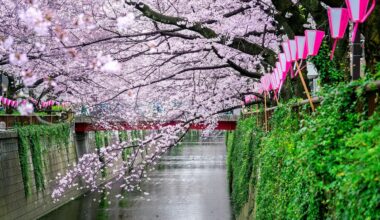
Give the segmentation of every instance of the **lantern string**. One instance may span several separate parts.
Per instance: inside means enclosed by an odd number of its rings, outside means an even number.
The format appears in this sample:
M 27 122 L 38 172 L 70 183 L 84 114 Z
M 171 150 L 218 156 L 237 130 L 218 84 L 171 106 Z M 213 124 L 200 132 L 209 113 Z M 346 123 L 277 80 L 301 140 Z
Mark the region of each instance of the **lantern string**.
M 374 10 L 376 6 L 376 0 L 372 0 L 372 4 L 363 18 L 359 21 L 354 22 L 353 21 L 354 25 L 352 33 L 352 39 L 350 40 L 354 41 L 356 37 L 360 23 L 363 23 L 370 15 Z M 297 62 L 296 60 L 295 66 L 290 68 L 291 75 L 291 79 L 292 78 L 298 75 L 300 71 L 301 71 L 306 68 L 306 65 L 302 67 L 302 64 L 303 60 L 301 60 L 300 66 L 299 64 L 297 69 Z M 279 85 L 277 89 L 274 89 L 274 98 L 278 101 L 282 87 L 286 79 L 286 76 L 289 70 L 287 70 L 284 78 L 284 76 L 281 77 Z M 332 50 L 330 56 L 330 60 L 333 60 L 336 48 L 337 48 L 337 43 L 339 39 L 334 37 L 334 41 L 332 46 Z M 321 28 L 325 29 L 324 28 L 328 22 L 328 20 L 325 20 L 314 28 L 317 30 Z M 271 96 L 271 93 L 270 95 L 268 88 L 267 90 L 267 94 L 263 94 L 265 95 L 265 99 L 267 95 L 270 100 Z M 341 6 L 342 9 L 344 6 L 344 2 Z M 284 52 L 286 51 L 283 48 Z M 263 82 L 260 83 L 263 85 Z M 268 74 L 272 74 L 274 73 L 270 73 Z
M 334 41 L 331 54 L 330 56 L 330 60 L 333 60 L 335 51 L 337 45 L 338 39 L 334 39 Z
M 376 0 L 373 0 L 372 3 L 372 4 L 366 15 L 365 15 L 361 21 L 362 22 L 364 22 L 373 11 L 375 8 L 376 4 Z

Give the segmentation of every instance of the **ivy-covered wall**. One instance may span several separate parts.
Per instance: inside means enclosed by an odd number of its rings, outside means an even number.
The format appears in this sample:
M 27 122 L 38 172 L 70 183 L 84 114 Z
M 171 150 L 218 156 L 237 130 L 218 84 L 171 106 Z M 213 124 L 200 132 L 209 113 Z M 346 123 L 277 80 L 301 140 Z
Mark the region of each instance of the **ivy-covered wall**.
M 30 195 L 31 188 L 30 184 L 31 182 L 30 170 L 33 170 L 35 185 L 37 191 L 44 191 L 47 180 L 44 175 L 44 170 L 46 168 L 46 160 L 44 160 L 44 155 L 46 155 L 49 150 L 56 148 L 67 151 L 69 147 L 70 137 L 70 125 L 65 123 L 64 124 L 46 125 L 35 125 L 19 127 L 17 129 L 19 145 L 18 146 L 20 160 L 20 164 L 26 198 Z M 29 158 L 32 158 L 32 167 L 29 163 Z
M 239 121 L 236 132 L 227 134 L 228 158 L 228 169 L 233 207 L 237 219 L 380 219 L 380 117 L 380 111 L 376 111 L 373 116 L 368 117 L 363 85 L 359 83 L 352 83 L 348 85 L 342 85 L 332 88 L 325 88 L 322 95 L 324 99 L 316 113 L 310 115 L 304 109 L 297 113 L 290 105 L 282 105 L 276 109 L 270 121 L 272 130 L 267 133 L 258 125 L 255 116 Z
M 60 203 L 53 203 L 50 195 L 55 186 L 55 178 L 58 173 L 64 173 L 71 165 L 77 161 L 76 147 L 73 140 L 74 136 L 70 124 L 55 124 L 53 125 L 43 125 L 23 126 L 11 131 L 0 132 L 0 219 L 34 219 L 55 207 L 65 202 L 65 199 Z M 81 191 L 73 190 L 67 193 L 67 199 L 80 195 Z
M 0 219 L 35 219 L 43 215 L 65 203 L 71 199 L 79 196 L 86 192 L 86 188 L 81 186 L 80 180 L 78 183 L 78 189 L 74 187 L 66 193 L 64 197 L 58 203 L 53 203 L 51 196 L 52 191 L 56 185 L 55 179 L 58 173 L 63 174 L 74 165 L 83 154 L 96 152 L 101 148 L 118 142 L 136 138 L 142 138 L 146 132 L 140 131 L 106 131 L 74 133 L 72 125 L 66 124 L 56 124 L 54 125 L 44 125 L 22 126 L 13 131 L 0 132 Z M 106 181 L 113 177 L 110 172 L 104 169 L 103 176 L 99 175 L 99 182 Z M 131 153 L 133 149 L 127 149 L 123 154 L 121 158 L 125 160 Z M 137 164 L 144 156 L 145 152 L 138 152 Z M 122 165 L 122 160 L 114 165 L 117 166 Z

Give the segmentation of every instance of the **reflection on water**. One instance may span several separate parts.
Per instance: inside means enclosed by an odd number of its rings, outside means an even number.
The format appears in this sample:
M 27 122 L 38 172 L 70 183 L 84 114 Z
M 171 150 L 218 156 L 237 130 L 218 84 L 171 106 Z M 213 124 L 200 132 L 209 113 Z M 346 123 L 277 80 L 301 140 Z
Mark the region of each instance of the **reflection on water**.
M 141 185 L 141 192 L 122 192 L 117 183 L 109 193 L 92 193 L 75 200 L 41 218 L 44 220 L 67 220 L 118 219 L 148 220 L 152 219 L 173 220 L 180 220 L 184 219 L 189 220 L 210 220 L 215 219 L 220 220 L 231 219 L 231 215 L 227 182 L 225 160 L 226 151 L 223 138 L 217 137 L 200 141 L 197 135 L 193 135 L 186 138 L 187 142 L 173 149 L 164 156 L 162 158 L 156 170 L 149 173 L 150 181 L 144 181 Z M 121 198 L 117 199 L 114 197 L 121 193 Z

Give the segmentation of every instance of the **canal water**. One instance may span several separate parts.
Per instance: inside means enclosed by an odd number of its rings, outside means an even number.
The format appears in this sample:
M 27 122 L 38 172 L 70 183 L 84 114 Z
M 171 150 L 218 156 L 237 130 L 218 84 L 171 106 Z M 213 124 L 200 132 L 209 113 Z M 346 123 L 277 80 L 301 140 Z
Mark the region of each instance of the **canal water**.
M 227 220 L 232 219 L 230 204 L 226 171 L 226 149 L 223 136 L 216 136 L 206 139 L 190 138 L 180 146 L 174 148 L 164 156 L 161 159 L 155 170 L 149 173 L 150 180 L 145 180 L 141 185 L 141 191 L 124 193 L 124 200 L 116 199 L 114 196 L 122 192 L 116 183 L 109 195 L 98 193 L 92 193 L 72 201 L 58 209 L 41 218 L 43 220 L 91 220 L 96 219 L 100 220 L 109 219 L 154 220 Z

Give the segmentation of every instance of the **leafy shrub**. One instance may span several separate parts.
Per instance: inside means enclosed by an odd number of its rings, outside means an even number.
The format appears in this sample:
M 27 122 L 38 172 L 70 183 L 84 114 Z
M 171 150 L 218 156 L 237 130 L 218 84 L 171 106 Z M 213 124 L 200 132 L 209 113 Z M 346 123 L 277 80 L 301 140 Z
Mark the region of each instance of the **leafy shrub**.
M 315 65 L 318 70 L 320 79 L 322 84 L 333 84 L 341 82 L 345 80 L 349 80 L 349 76 L 345 76 L 344 71 L 341 70 L 345 68 L 343 68 L 337 63 L 336 59 L 335 59 L 331 61 L 330 58 L 330 53 L 331 51 L 329 45 L 325 42 L 323 42 L 321 46 L 320 51 L 317 56 L 310 58 L 311 62 Z
M 324 99 L 316 113 L 309 115 L 303 111 L 296 113 L 293 108 L 288 105 L 284 105 L 277 108 L 271 120 L 272 130 L 261 137 L 251 133 L 251 139 L 261 139 L 247 146 L 246 132 L 261 129 L 254 124 L 245 121 L 254 121 L 254 118 L 246 119 L 239 123 L 237 129 L 233 135 L 235 141 L 228 140 L 228 162 L 232 200 L 236 214 L 250 198 L 255 201 L 250 203 L 251 216 L 258 219 L 379 219 L 380 183 L 380 138 L 380 116 L 376 114 L 370 118 L 366 117 L 366 109 L 363 91 L 363 86 L 356 82 L 348 85 L 341 85 L 334 88 L 326 88 L 322 95 Z M 253 189 L 250 196 L 246 196 L 249 187 Z M 246 173 L 249 168 L 252 172 L 250 176 Z M 250 182 L 247 188 L 247 177 Z M 244 165 L 250 162 L 252 166 Z M 247 154 L 247 149 L 252 149 Z

